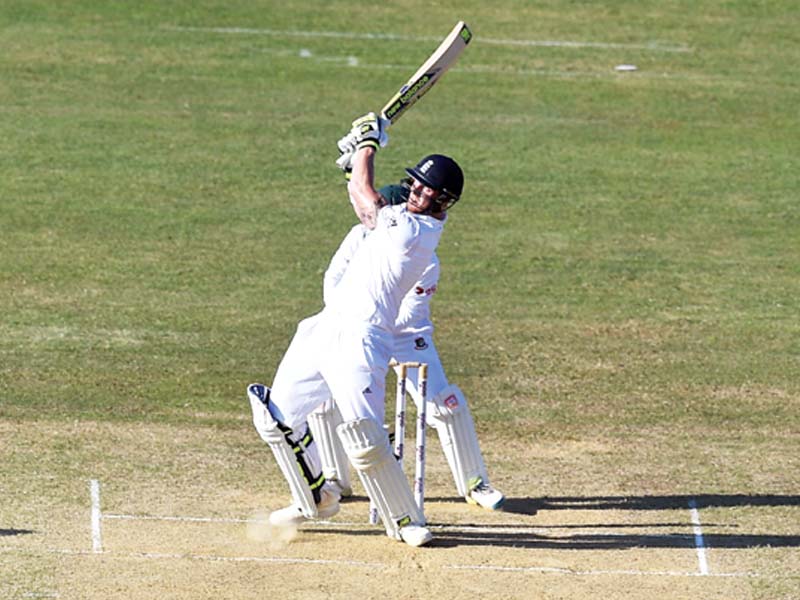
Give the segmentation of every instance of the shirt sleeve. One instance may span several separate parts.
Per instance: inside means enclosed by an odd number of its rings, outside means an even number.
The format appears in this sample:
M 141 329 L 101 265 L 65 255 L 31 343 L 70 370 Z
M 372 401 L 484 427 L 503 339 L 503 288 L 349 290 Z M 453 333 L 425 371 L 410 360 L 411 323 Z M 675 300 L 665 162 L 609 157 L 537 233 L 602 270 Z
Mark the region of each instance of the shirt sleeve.
M 365 238 L 369 231 L 363 225 L 359 224 L 352 228 L 346 236 L 333 256 L 325 273 L 323 279 L 323 299 L 326 306 L 331 298 L 333 291 L 343 276 L 354 254 Z
M 390 243 L 397 251 L 408 255 L 419 242 L 418 236 L 420 229 L 419 223 L 407 212 L 405 205 L 398 206 L 386 206 L 381 209 L 378 216 L 380 226 L 386 228 L 387 236 Z

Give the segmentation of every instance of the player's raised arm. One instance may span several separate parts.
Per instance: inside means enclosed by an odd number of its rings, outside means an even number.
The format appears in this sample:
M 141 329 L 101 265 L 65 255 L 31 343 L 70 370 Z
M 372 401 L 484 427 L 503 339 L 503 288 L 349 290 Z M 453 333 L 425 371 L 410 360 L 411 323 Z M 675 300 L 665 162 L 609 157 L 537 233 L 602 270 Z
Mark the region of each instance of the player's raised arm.
M 374 187 L 374 158 L 378 148 L 388 143 L 388 137 L 381 119 L 374 113 L 370 113 L 354 121 L 351 131 L 346 138 L 350 139 L 354 147 L 354 154 L 350 164 L 352 171 L 348 187 L 348 191 L 355 211 L 362 224 L 370 230 L 375 228 L 378 210 L 387 204 L 385 200 Z
M 363 225 L 371 230 L 376 226 L 378 210 L 385 205 L 385 199 L 374 189 L 374 160 L 375 150 L 371 148 L 366 148 L 357 152 L 353 161 L 353 173 L 348 186 L 348 190 L 356 213 Z

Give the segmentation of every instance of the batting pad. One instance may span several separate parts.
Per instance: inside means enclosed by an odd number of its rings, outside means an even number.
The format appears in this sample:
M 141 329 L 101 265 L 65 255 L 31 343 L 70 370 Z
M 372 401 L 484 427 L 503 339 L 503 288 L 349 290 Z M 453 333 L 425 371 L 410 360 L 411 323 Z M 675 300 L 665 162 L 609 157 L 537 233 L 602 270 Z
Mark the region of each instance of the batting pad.
M 466 498 L 470 491 L 469 481 L 479 477 L 485 484 L 489 483 L 487 470 L 480 450 L 472 416 L 463 394 L 458 386 L 451 384 L 434 397 L 428 405 L 428 421 L 437 431 L 446 458 L 454 478 L 459 495 Z
M 408 525 L 422 525 L 425 521 L 424 517 L 415 502 L 408 482 L 397 460 L 391 450 L 387 433 L 377 421 L 364 418 L 346 422 L 337 428 L 337 432 L 342 442 L 344 449 L 357 472 L 368 495 L 376 507 L 389 536 L 401 541 L 400 529 Z
M 308 424 L 320 453 L 323 474 L 326 480 L 337 483 L 343 495 L 350 495 L 352 491 L 350 476 L 350 464 L 341 442 L 335 430 L 343 421 L 340 411 L 332 400 L 328 400 L 308 416 Z
M 268 445 L 272 451 L 281 471 L 288 483 L 294 502 L 300 506 L 304 516 L 308 518 L 314 518 L 318 516 L 317 505 L 312 488 L 319 490 L 324 482 L 324 478 L 320 475 L 315 477 L 312 473 L 312 468 L 306 460 L 304 449 L 311 442 L 311 435 L 306 435 L 299 441 L 292 440 L 292 430 L 280 424 L 272 415 L 268 409 L 269 400 L 263 401 L 248 390 L 248 396 L 253 414 L 253 421 L 256 429 L 261 437 Z

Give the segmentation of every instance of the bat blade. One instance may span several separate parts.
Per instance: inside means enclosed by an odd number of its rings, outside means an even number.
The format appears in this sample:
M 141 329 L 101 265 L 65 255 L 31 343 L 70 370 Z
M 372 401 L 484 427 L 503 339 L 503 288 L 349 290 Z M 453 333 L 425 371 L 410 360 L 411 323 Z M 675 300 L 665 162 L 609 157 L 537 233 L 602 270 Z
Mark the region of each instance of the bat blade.
M 463 21 L 459 21 L 439 46 L 414 74 L 386 104 L 381 112 L 381 117 L 391 124 L 395 122 L 435 84 L 456 61 L 472 38 L 472 33 L 468 27 Z

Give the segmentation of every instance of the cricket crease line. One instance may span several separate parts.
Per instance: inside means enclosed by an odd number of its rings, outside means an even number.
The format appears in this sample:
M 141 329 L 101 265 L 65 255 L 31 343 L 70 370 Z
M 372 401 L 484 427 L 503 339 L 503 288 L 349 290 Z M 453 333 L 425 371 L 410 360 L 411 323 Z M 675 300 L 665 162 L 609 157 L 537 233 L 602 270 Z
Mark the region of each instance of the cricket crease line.
M 699 568 L 699 574 L 704 576 L 710 574 L 706 554 L 706 547 L 703 534 L 696 500 L 693 498 L 689 500 L 689 505 L 695 542 L 695 546 Z
M 133 520 L 156 521 L 190 522 L 213 523 L 267 523 L 266 519 L 223 518 L 201 517 L 173 516 L 137 515 L 132 514 L 103 514 L 103 520 Z
M 688 503 L 690 511 L 699 570 L 692 573 L 676 571 L 647 571 L 625 570 L 583 571 L 543 567 L 519 567 L 451 565 L 445 568 L 455 569 L 528 571 L 533 572 L 581 575 L 640 575 L 685 576 L 742 577 L 758 577 L 753 573 L 710 573 L 706 553 L 706 548 L 696 500 L 692 498 Z M 116 514 L 103 514 L 101 510 L 99 481 L 91 478 L 90 483 L 91 511 L 92 553 L 103 553 L 101 520 L 138 520 L 215 523 L 264 523 L 265 519 L 226 518 Z M 255 557 L 218 557 L 198 555 L 140 553 L 131 556 L 140 556 L 146 558 L 188 558 L 198 560 L 213 560 L 237 562 L 299 562 L 313 564 L 342 564 L 362 566 L 386 566 L 379 563 L 368 563 L 356 561 L 338 561 L 306 559 L 265 558 Z M 534 527 L 522 529 L 518 528 L 466 525 L 438 525 L 430 524 L 431 529 L 449 531 L 478 531 L 494 533 L 543 533 L 543 529 Z M 313 530 L 314 526 L 337 527 L 372 527 L 367 523 L 361 523 L 326 521 L 318 521 L 310 524 L 307 530 Z M 87 552 L 75 552 L 82 555 Z
M 624 569 L 616 570 L 577 570 L 565 568 L 549 567 L 515 567 L 484 565 L 448 565 L 443 568 L 454 570 L 464 570 L 535 573 L 546 573 L 562 575 L 591 576 L 623 575 L 640 576 L 681 577 L 699 577 L 704 575 L 696 572 L 674 571 L 653 571 Z M 744 572 L 710 573 L 705 576 L 732 578 L 759 577 L 759 573 Z
M 100 506 L 100 485 L 98 480 L 92 479 L 90 483 L 91 511 L 91 523 L 92 551 L 96 553 L 102 552 L 102 540 L 101 525 L 102 515 Z
M 120 552 L 103 550 L 103 556 L 109 558 L 136 558 L 144 560 L 187 560 L 217 562 L 322 565 L 342 566 L 363 568 L 394 569 L 397 566 L 384 563 L 348 560 L 295 558 L 285 557 L 231 556 L 203 555 L 184 553 L 144 552 Z M 541 567 L 533 566 L 517 567 L 497 565 L 442 565 L 439 569 L 450 570 L 508 572 L 535 574 L 548 574 L 570 576 L 599 576 L 618 575 L 664 577 L 700 577 L 698 572 L 626 570 L 585 570 L 551 567 Z M 42 551 L 51 554 L 75 556 L 92 556 L 98 553 L 93 551 L 50 548 Z M 709 577 L 728 578 L 758 578 L 761 574 L 749 572 L 711 573 Z M 28 551 L 18 547 L 0 547 L 0 551 L 17 552 Z
M 161 29 L 169 31 L 242 35 L 257 35 L 283 37 L 320 38 L 405 41 L 410 42 L 439 42 L 442 38 L 427 36 L 411 36 L 395 34 L 362 32 L 313 31 L 293 30 L 280 30 L 256 28 L 232 27 L 186 27 L 166 25 L 162 25 Z M 546 40 L 526 40 L 491 38 L 483 38 L 475 36 L 473 43 L 478 43 L 505 46 L 615 49 L 645 50 L 659 52 L 676 52 L 681 53 L 692 52 L 691 48 L 678 45 L 664 45 L 655 43 L 643 44 L 632 44 L 578 41 Z
M 120 552 L 104 550 L 102 554 L 107 557 L 137 558 L 151 560 L 158 560 L 162 559 L 171 560 L 179 559 L 218 562 L 250 563 L 248 562 L 263 563 L 306 564 L 331 565 L 376 568 L 386 568 L 390 566 L 383 563 L 337 559 L 316 559 L 280 557 L 236 556 L 202 555 L 187 553 L 141 552 Z M 92 551 L 51 548 L 43 551 L 52 554 L 83 556 L 90 556 L 96 553 Z M 21 548 L 15 548 L 11 550 L 21 551 Z

